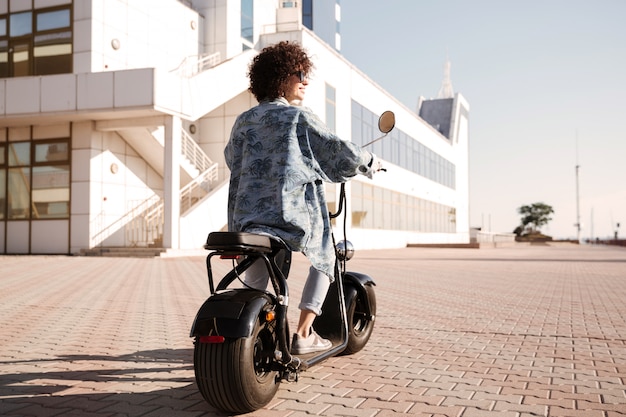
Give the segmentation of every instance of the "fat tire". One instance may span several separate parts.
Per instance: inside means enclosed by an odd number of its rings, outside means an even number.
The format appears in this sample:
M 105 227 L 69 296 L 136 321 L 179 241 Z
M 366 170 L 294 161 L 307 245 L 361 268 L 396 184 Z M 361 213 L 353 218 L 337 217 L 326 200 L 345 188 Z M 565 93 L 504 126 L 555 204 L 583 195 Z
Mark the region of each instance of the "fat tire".
M 348 340 L 347 345 L 341 355 L 349 355 L 358 352 L 366 345 L 373 331 L 374 325 L 374 320 L 376 313 L 376 299 L 374 289 L 371 284 L 365 284 L 365 294 L 361 291 L 357 291 L 356 295 L 352 297 L 347 308 L 348 332 Z M 366 304 L 364 297 L 366 295 L 368 299 Z M 369 313 L 366 309 L 369 304 Z
M 276 346 L 275 328 L 266 324 L 261 324 L 257 319 L 252 336 L 245 338 L 238 338 L 228 339 L 222 343 L 200 343 L 197 339 L 194 348 L 194 369 L 197 386 L 204 399 L 212 406 L 224 412 L 240 414 L 251 412 L 260 409 L 269 403 L 275 395 L 280 385 L 280 380 L 277 371 L 269 369 L 273 361 L 272 356 Z

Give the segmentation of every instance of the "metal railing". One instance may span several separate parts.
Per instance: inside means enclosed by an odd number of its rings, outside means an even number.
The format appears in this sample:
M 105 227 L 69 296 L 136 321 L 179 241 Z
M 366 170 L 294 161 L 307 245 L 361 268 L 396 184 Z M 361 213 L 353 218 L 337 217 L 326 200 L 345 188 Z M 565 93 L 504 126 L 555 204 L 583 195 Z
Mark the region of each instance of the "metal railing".
M 100 213 L 92 222 L 98 230 L 92 238 L 92 247 L 99 246 L 109 237 L 118 231 L 124 230 L 127 242 L 133 247 L 153 245 L 160 246 L 164 227 L 164 200 L 160 197 L 155 195 L 143 201 L 129 201 L 130 209 L 122 216 L 107 226 L 102 226 L 106 219 L 105 212 Z M 214 183 L 218 180 L 218 165 L 209 158 L 191 136 L 182 130 L 181 152 L 201 173 L 180 190 L 180 214 L 184 213 L 190 209 L 210 192 Z
M 208 194 L 212 188 L 212 184 L 218 179 L 218 164 L 215 163 L 181 189 L 180 200 L 180 212 L 182 215 Z
M 132 219 L 126 226 L 127 237 L 132 246 L 147 245 L 161 246 L 164 224 L 164 201 L 161 197 L 156 201 L 144 202 L 148 206 L 138 214 L 136 209 L 129 213 Z M 218 164 L 214 163 L 205 171 L 182 188 L 180 194 L 180 213 L 182 214 L 189 210 L 200 200 L 206 196 L 212 187 L 212 183 L 218 179 Z
M 162 238 L 164 222 L 164 200 L 156 195 L 144 201 L 138 202 L 132 202 L 130 210 L 110 225 L 104 226 L 105 217 L 104 212 L 99 214 L 92 222 L 99 229 L 92 239 L 92 248 L 100 245 L 115 232 L 124 229 L 126 233 L 126 237 L 132 246 L 158 244 Z M 180 210 L 181 214 L 187 211 L 197 202 L 207 195 L 212 187 L 212 183 L 218 180 L 218 164 L 214 162 L 207 156 L 199 145 L 183 128 L 181 134 L 181 153 L 201 173 L 180 190 Z M 183 77 L 190 78 L 221 63 L 221 55 L 218 51 L 214 53 L 186 57 L 177 68 L 171 71 Z
M 181 131 L 182 138 L 181 143 L 181 152 L 201 173 L 209 169 L 214 163 L 206 154 L 195 140 L 183 129 Z
M 164 208 L 163 199 L 156 196 L 156 200 L 152 198 L 139 203 L 130 213 L 132 219 L 125 227 L 127 239 L 132 247 L 152 245 L 158 247 L 162 246 L 161 239 L 162 239 L 164 222 Z
M 183 77 L 188 78 L 192 77 L 200 73 L 217 65 L 221 62 L 221 55 L 219 51 L 214 53 L 197 55 L 185 57 L 179 66 L 170 72 L 175 73 Z
M 162 200 L 158 195 L 154 195 L 144 200 L 131 200 L 126 205 L 131 207 L 124 214 L 109 225 L 104 226 L 107 216 L 103 210 L 91 223 L 96 227 L 96 231 L 91 240 L 91 247 L 101 246 L 104 241 L 118 231 L 123 230 L 127 232 L 126 236 L 129 240 L 131 246 L 136 246 L 142 243 L 148 243 L 151 241 L 145 238 L 140 238 L 141 234 L 146 237 L 150 234 L 142 232 L 147 228 L 143 226 L 139 227 L 141 220 L 137 220 L 138 218 L 142 219 L 146 217 L 153 218 L 153 213 L 160 203 L 162 204 Z
M 481 243 L 510 243 L 515 242 L 515 234 L 511 233 L 507 233 L 487 232 L 471 230 L 470 233 L 470 237 L 472 242 Z

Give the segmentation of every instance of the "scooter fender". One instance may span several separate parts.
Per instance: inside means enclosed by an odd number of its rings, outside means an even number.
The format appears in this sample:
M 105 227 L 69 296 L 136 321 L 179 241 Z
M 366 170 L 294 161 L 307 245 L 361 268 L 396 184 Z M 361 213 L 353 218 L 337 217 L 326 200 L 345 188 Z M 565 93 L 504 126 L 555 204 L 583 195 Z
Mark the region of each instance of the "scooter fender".
M 339 293 L 337 290 L 337 279 L 331 286 L 324 302 L 322 309 L 323 313 L 315 318 L 314 325 L 315 330 L 323 337 L 329 339 L 335 344 L 345 343 L 345 336 L 339 323 L 343 323 L 344 321 L 339 303 Z M 364 301 L 367 315 L 373 315 L 376 313 L 372 309 L 366 288 L 367 285 L 375 285 L 373 279 L 367 275 L 355 272 L 346 272 L 341 280 L 344 306 L 348 306 L 357 296 L 361 296 Z
M 356 272 L 346 272 L 344 276 L 344 298 L 346 301 L 346 305 L 349 305 L 350 300 L 357 295 L 361 295 L 365 303 L 368 313 L 372 314 L 370 303 L 365 286 L 368 285 L 376 285 L 373 279 L 368 275 Z
M 194 320 L 190 333 L 190 337 L 207 336 L 222 336 L 228 338 L 238 338 L 251 336 L 257 319 L 262 312 L 272 309 L 272 300 L 269 295 L 260 291 L 245 289 L 236 289 L 213 295 L 206 300 L 200 308 Z

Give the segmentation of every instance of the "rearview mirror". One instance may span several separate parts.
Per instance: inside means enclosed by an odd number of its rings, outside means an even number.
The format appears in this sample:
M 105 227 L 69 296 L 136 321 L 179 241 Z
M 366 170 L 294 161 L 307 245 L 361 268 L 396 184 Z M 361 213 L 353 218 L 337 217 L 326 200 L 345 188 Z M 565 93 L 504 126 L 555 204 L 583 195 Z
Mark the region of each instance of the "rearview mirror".
M 383 112 L 379 118 L 378 127 L 381 132 L 386 134 L 390 132 L 394 128 L 395 124 L 395 114 L 391 111 L 387 111 Z
M 379 130 L 383 133 L 383 136 L 373 140 L 362 146 L 364 147 L 372 144 L 385 137 L 395 126 L 395 114 L 391 111 L 388 110 L 383 112 L 379 118 L 378 125 Z

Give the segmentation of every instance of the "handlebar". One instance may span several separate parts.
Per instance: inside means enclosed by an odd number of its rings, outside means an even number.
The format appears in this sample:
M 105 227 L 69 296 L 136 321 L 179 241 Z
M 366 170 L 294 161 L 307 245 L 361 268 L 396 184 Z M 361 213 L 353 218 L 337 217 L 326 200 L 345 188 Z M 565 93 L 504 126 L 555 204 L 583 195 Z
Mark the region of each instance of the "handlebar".
M 339 201 L 337 210 L 336 214 L 329 211 L 329 216 L 332 220 L 333 219 L 339 216 L 343 210 L 345 203 L 345 183 L 341 183 L 340 186 L 340 190 Z

